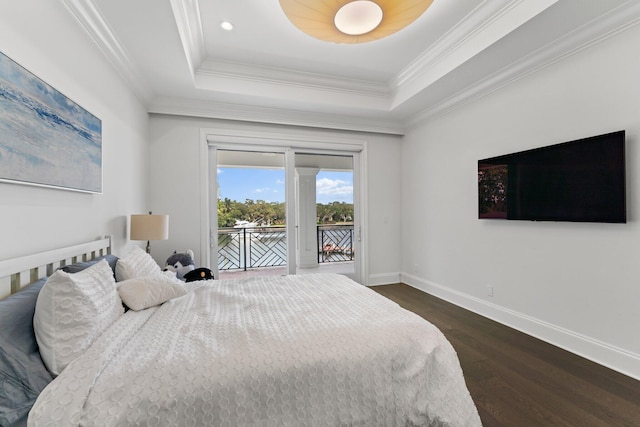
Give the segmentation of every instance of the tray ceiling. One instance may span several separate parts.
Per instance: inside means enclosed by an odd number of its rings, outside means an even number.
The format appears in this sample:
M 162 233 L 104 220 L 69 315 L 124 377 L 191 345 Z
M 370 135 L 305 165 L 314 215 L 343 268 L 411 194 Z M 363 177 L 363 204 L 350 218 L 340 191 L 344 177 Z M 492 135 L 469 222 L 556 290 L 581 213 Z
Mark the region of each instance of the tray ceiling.
M 400 134 L 417 122 L 464 104 L 638 23 L 640 19 L 640 2 L 632 0 L 435 0 L 430 8 L 410 26 L 384 39 L 360 44 L 335 44 L 314 39 L 298 30 L 287 19 L 276 0 L 61 0 L 151 112 Z M 225 31 L 219 25 L 223 20 L 233 23 L 234 31 Z

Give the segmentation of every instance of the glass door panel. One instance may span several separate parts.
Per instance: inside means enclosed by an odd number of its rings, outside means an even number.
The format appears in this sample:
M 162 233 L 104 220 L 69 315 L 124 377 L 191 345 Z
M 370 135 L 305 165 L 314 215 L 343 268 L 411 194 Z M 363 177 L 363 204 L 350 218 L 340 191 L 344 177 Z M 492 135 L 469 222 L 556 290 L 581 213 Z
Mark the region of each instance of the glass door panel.
M 228 150 L 217 150 L 216 187 L 217 199 L 217 261 L 218 277 L 222 279 L 247 275 L 287 274 L 287 244 L 286 221 L 284 153 Z
M 356 234 L 356 219 L 354 199 L 354 156 L 341 154 L 324 154 L 297 152 L 295 158 L 297 193 L 296 219 L 298 226 L 299 244 L 297 258 L 298 274 L 325 272 L 345 274 L 355 278 L 358 240 Z

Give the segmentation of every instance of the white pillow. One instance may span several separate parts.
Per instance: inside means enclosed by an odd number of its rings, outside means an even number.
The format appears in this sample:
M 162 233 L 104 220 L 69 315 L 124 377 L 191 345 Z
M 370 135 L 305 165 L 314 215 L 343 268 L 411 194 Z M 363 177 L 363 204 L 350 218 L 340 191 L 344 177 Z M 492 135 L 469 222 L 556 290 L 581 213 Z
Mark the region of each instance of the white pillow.
M 162 272 L 160 268 L 153 258 L 141 248 L 134 246 L 132 251 L 131 251 L 125 256 L 118 259 L 116 266 L 116 281 L 121 281 L 133 278 L 151 275 Z
M 82 271 L 73 274 L 58 270 L 51 275 L 41 290 L 37 300 L 33 323 L 36 337 L 44 363 L 53 376 L 57 376 L 72 361 L 81 354 L 110 326 L 123 314 L 124 309 L 117 291 L 112 269 L 104 259 L 96 264 Z
M 123 302 L 132 310 L 137 311 L 161 304 L 169 300 L 183 295 L 187 293 L 181 284 L 178 283 L 179 279 L 172 279 L 166 275 L 162 274 L 156 274 L 154 275 L 130 279 L 118 283 L 118 292 Z

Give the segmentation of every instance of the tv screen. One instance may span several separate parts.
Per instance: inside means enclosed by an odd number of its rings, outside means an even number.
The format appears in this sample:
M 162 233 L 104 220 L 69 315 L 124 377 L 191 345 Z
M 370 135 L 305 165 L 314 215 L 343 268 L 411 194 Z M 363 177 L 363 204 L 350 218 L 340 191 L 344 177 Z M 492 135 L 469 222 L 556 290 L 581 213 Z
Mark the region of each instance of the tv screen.
M 487 159 L 478 160 L 478 182 L 479 218 L 521 220 L 626 223 L 625 159 L 625 130 Z

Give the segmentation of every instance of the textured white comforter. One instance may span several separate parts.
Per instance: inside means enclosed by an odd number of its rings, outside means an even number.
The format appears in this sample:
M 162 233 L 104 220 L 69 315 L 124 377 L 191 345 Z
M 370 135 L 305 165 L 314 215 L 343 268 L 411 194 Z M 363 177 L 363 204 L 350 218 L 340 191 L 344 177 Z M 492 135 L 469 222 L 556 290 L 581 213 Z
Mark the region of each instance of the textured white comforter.
M 392 426 L 421 425 L 479 426 L 481 420 L 466 388 L 455 351 L 437 328 L 391 301 L 342 275 L 308 275 L 197 282 L 188 294 L 159 306 L 138 312 L 127 311 L 85 354 L 74 361 L 42 392 L 30 414 L 30 425 L 66 425 L 329 426 Z

